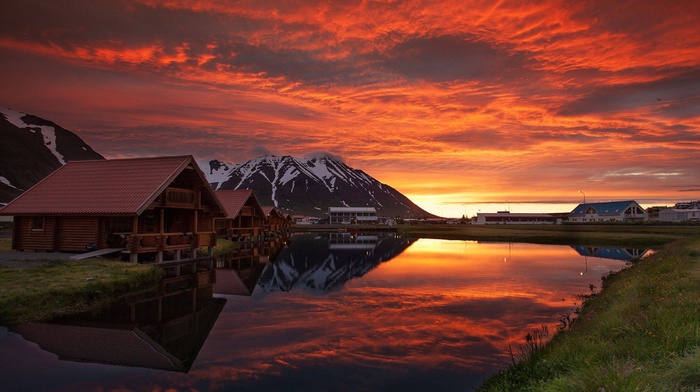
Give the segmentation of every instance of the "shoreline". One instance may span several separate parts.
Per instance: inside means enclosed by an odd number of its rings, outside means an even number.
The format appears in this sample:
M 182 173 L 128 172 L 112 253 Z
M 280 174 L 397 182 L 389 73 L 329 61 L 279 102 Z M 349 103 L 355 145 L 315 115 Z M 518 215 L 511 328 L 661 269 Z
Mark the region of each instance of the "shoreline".
M 658 252 L 637 262 L 630 267 L 604 277 L 602 290 L 596 294 L 585 297 L 577 317 L 571 320 L 567 328 L 556 332 L 546 345 L 524 340 L 519 353 L 505 369 L 488 377 L 476 391 L 484 392 L 570 390 L 575 391 L 670 390 L 677 391 L 700 391 L 700 293 L 697 289 L 700 285 L 700 235 L 667 244 Z

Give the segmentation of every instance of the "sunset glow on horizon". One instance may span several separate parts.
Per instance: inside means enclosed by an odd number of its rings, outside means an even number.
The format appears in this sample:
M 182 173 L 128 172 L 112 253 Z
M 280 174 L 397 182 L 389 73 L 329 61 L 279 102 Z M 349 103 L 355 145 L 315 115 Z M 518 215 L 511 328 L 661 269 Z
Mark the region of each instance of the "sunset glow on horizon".
M 0 105 L 45 118 L 73 131 L 106 158 L 192 154 L 200 163 L 215 159 L 239 164 L 262 154 L 306 156 L 319 151 L 342 157 L 346 163 L 397 189 L 429 212 L 447 217 L 510 209 L 514 212 L 568 212 L 586 196 L 588 202 L 635 199 L 644 207 L 700 199 L 700 2 L 694 1 L 546 1 L 529 4 L 513 1 L 263 1 L 129 0 L 52 2 L 43 0 L 8 0 L 0 17 Z

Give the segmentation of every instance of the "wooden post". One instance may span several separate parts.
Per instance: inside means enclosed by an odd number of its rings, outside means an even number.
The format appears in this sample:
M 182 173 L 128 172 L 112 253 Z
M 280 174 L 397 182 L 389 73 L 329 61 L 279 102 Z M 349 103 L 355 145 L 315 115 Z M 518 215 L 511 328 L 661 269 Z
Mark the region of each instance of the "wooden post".
M 130 262 L 134 263 L 138 263 L 138 249 L 139 245 L 137 244 L 130 247 Z M 133 217 L 132 228 L 132 241 L 134 240 L 138 241 L 137 234 L 138 236 L 138 216 Z M 133 250 L 136 249 L 136 251 Z
M 159 297 L 157 301 L 157 321 L 159 324 L 162 323 L 162 319 L 163 307 L 162 305 L 163 299 L 162 297 Z
M 160 234 L 162 235 L 165 233 L 164 228 L 164 220 L 165 210 L 166 209 L 162 208 L 160 210 L 160 224 L 159 222 L 160 230 Z

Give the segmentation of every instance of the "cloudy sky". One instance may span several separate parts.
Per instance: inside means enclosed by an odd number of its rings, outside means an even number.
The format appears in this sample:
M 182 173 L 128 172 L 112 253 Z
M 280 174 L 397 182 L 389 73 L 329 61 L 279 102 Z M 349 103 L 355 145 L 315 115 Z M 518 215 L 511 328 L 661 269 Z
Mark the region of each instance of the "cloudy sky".
M 206 1 L 186 0 L 4 0 L 0 18 L 0 105 L 47 118 L 74 132 L 107 158 L 183 154 L 192 154 L 202 163 L 214 158 L 239 164 L 260 154 L 304 156 L 323 151 L 344 157 L 345 162 L 398 189 L 429 211 L 446 215 L 472 214 L 490 202 L 493 210 L 508 208 L 520 213 L 530 208 L 568 210 L 586 195 L 587 201 L 635 199 L 646 205 L 700 198 L 700 1 L 685 1 L 465 1 L 312 1 L 296 0 Z

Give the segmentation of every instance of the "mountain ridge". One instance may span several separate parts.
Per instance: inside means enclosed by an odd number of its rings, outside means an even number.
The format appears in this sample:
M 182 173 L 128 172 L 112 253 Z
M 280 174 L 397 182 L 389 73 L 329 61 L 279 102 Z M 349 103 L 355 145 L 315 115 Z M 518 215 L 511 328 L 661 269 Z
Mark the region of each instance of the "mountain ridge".
M 60 167 L 68 161 L 77 160 L 104 159 L 102 155 L 96 152 L 76 134 L 52 122 L 36 116 L 5 107 L 0 106 L 0 140 L 4 141 L 0 145 L 0 203 L 7 203 Z
M 211 185 L 218 190 L 252 189 L 263 205 L 273 205 L 285 211 L 298 215 L 323 216 L 329 207 L 341 206 L 352 207 L 375 207 L 381 216 L 394 217 L 429 217 L 434 216 L 416 205 L 405 196 L 390 186 L 380 182 L 361 170 L 352 168 L 327 153 L 310 157 L 298 158 L 290 156 L 261 155 L 241 164 L 228 163 L 217 160 L 211 160 L 205 173 Z

